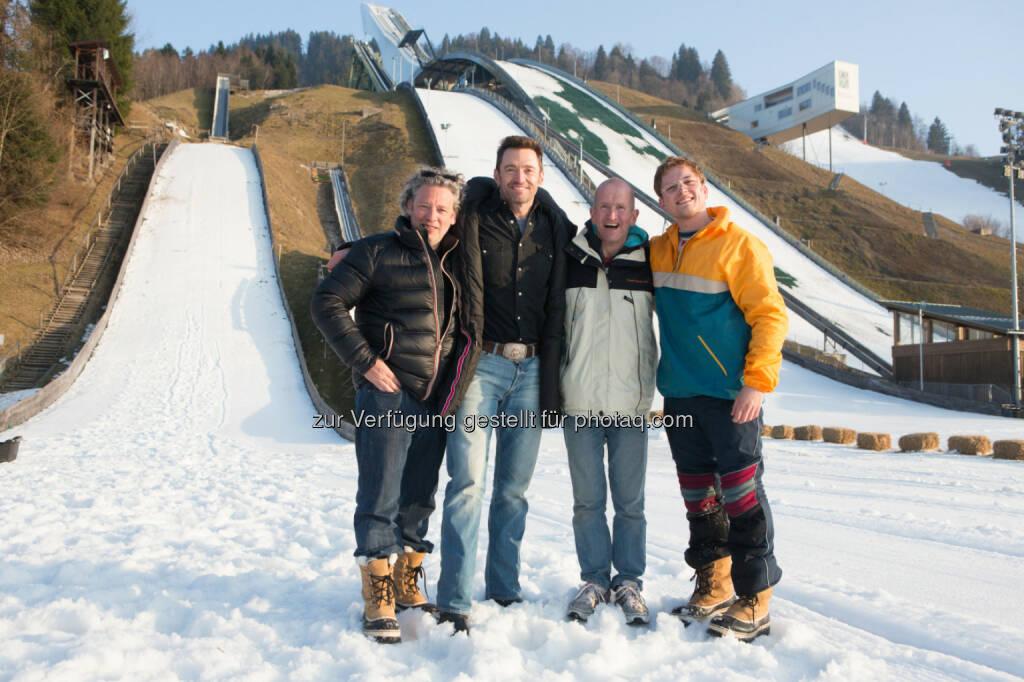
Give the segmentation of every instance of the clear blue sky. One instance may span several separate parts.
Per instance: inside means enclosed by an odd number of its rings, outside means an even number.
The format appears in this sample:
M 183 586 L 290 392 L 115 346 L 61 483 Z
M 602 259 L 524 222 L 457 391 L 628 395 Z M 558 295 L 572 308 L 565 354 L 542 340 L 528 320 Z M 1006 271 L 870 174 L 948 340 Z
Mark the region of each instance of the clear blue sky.
M 472 0 L 429 2 L 412 0 L 373 3 L 398 8 L 413 27 L 423 27 L 436 45 L 444 35 L 474 32 L 485 26 L 503 36 L 520 37 L 531 45 L 540 34 L 588 51 L 621 43 L 630 47 L 637 58 L 660 56 L 670 59 L 682 42 L 697 48 L 704 62 L 709 62 L 719 48 L 725 52 L 735 81 L 751 96 L 801 76 L 835 59 L 859 63 L 861 102 L 868 101 L 876 89 L 898 103 L 905 100 L 913 113 L 929 123 L 939 115 L 959 145 L 974 144 L 984 156 L 998 153 L 1000 141 L 992 111 L 996 106 L 1024 111 L 1024 3 L 1019 0 L 979 0 L 975 2 L 940 0 L 863 0 L 859 3 L 779 1 L 775 2 L 632 0 L 620 3 L 596 1 L 523 0 L 503 4 Z M 138 50 L 170 43 L 180 50 L 188 45 L 198 52 L 221 40 L 231 44 L 247 33 L 270 33 L 292 28 L 305 38 L 315 29 L 363 36 L 358 0 L 319 0 L 300 2 L 257 0 L 128 0 Z

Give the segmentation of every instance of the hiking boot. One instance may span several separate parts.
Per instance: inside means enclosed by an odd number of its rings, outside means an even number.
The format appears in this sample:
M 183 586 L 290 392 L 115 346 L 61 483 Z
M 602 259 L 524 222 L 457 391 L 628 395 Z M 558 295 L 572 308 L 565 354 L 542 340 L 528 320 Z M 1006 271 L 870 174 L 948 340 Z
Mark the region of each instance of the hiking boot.
M 358 561 L 362 577 L 362 597 L 364 602 L 363 631 L 365 635 L 381 643 L 399 643 L 401 639 L 399 625 L 395 615 L 395 593 L 391 567 L 391 558 L 371 559 L 367 557 L 359 557 Z
M 724 612 L 735 602 L 736 598 L 731 577 L 731 557 L 724 557 L 702 567 L 695 572 L 696 586 L 688 602 L 673 609 L 671 614 L 681 619 L 686 627 L 695 622 L 703 622 L 714 616 Z
M 418 583 L 421 577 L 426 584 L 422 563 L 427 553 L 412 551 L 410 547 L 405 547 L 405 552 L 399 555 L 392 569 L 392 573 L 395 589 L 395 607 L 398 612 L 407 609 L 419 609 L 432 613 L 436 610 L 436 606 L 430 602 L 420 589 Z
M 740 641 L 748 642 L 759 636 L 770 634 L 770 627 L 769 604 L 772 594 L 772 587 L 753 595 L 741 595 L 724 613 L 713 618 L 708 627 L 708 633 L 713 636 L 720 637 L 731 632 Z
M 437 621 L 439 624 L 452 623 L 454 628 L 453 635 L 463 632 L 468 636 L 470 631 L 469 620 L 469 615 L 455 612 L 442 611 L 438 613 Z
M 570 603 L 567 612 L 567 619 L 585 622 L 593 614 L 598 604 L 608 603 L 609 591 L 592 582 L 587 581 L 579 590 Z
M 613 588 L 612 595 L 614 602 L 620 606 L 624 613 L 627 625 L 647 625 L 649 621 L 649 611 L 640 591 L 640 585 L 636 581 L 626 579 L 617 587 Z

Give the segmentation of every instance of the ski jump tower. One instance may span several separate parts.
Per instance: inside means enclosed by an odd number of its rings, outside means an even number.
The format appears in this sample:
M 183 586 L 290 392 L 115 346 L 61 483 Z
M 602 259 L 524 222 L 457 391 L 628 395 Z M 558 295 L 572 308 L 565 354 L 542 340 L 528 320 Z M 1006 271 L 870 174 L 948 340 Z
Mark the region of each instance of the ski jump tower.
M 435 56 L 433 48 L 423 29 L 413 29 L 397 10 L 365 3 L 361 7 L 362 20 L 364 32 L 375 40 L 380 53 L 380 66 L 385 73 L 391 75 L 391 83 L 395 85 L 404 82 L 412 83 L 421 66 L 433 60 Z

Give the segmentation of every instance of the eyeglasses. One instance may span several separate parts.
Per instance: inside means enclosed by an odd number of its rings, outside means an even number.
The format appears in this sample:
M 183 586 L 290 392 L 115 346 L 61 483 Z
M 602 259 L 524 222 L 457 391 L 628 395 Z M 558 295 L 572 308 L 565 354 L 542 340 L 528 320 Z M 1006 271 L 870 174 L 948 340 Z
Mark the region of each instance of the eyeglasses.
M 438 177 L 454 182 L 458 182 L 460 179 L 460 175 L 456 174 L 439 172 L 429 169 L 424 169 L 420 171 L 420 176 L 425 178 Z

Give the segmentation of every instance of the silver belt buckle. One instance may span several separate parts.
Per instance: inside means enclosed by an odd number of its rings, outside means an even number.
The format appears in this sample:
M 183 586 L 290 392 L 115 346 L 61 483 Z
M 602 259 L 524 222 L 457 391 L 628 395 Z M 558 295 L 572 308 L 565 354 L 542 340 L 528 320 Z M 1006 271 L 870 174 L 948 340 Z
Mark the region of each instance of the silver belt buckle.
M 504 358 L 514 362 L 519 362 L 526 359 L 527 345 L 522 343 L 507 343 L 502 346 L 502 354 Z

